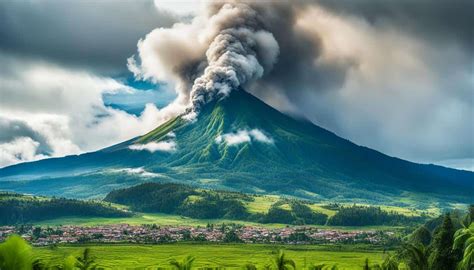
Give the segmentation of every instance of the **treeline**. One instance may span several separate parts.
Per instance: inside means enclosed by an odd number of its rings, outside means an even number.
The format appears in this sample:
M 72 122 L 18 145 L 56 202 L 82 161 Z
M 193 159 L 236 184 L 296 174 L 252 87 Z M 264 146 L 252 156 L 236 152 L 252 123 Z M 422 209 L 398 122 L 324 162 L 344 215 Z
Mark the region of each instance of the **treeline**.
M 131 216 L 131 214 L 111 207 L 109 207 L 97 202 L 59 198 L 45 199 L 24 199 L 20 196 L 13 196 L 0 199 L 0 225 L 6 225 L 23 224 L 32 222 L 69 216 L 94 217 L 122 217 Z
M 249 214 L 242 201 L 251 200 L 251 197 L 244 194 L 231 192 L 199 190 L 186 185 L 171 183 L 159 184 L 161 183 L 145 183 L 128 188 L 112 191 L 105 197 L 104 201 L 109 202 L 117 203 L 129 206 L 132 211 L 177 214 L 194 218 L 203 219 L 228 218 L 229 219 L 245 219 Z
M 279 204 L 273 205 L 266 214 L 262 213 L 250 213 L 245 206 L 244 202 L 254 200 L 253 196 L 235 192 L 203 190 L 195 189 L 189 186 L 179 184 L 169 183 L 162 184 L 158 183 L 146 183 L 137 186 L 113 191 L 106 196 L 105 201 L 127 205 L 134 211 L 166 213 L 171 214 L 176 214 L 199 219 L 227 219 L 242 220 L 263 223 L 278 223 L 302 225 L 305 224 L 317 224 L 321 225 L 326 223 L 327 216 L 323 214 L 314 212 L 306 205 L 297 201 L 293 201 L 289 202 L 291 210 L 281 209 Z
M 309 207 L 301 202 L 295 201 L 288 202 L 292 210 L 284 209 L 280 207 L 278 203 L 274 204 L 269 210 L 267 214 L 263 214 L 253 220 L 262 223 L 281 223 L 297 225 L 313 224 L 316 225 L 323 225 L 326 223 L 328 216 L 324 214 L 315 212 Z
M 329 219 L 327 224 L 335 226 L 367 226 L 384 225 L 395 226 L 399 225 L 402 226 L 419 223 L 422 223 L 426 218 L 421 216 L 411 217 L 394 212 L 390 212 L 383 210 L 379 207 L 351 205 L 353 206 L 340 206 L 336 214 Z

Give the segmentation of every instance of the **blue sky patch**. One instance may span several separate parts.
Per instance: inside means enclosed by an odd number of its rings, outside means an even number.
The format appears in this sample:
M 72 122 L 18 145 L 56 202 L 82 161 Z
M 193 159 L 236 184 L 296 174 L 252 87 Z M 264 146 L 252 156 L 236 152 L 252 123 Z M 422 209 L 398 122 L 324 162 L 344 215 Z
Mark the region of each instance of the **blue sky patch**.
M 158 108 L 162 108 L 168 104 L 176 98 L 176 93 L 165 84 L 156 84 L 146 81 L 137 81 L 132 77 L 128 77 L 124 79 L 120 79 L 123 83 L 135 89 L 132 93 L 121 92 L 119 93 L 107 93 L 103 94 L 104 104 L 115 109 L 119 109 L 138 116 L 145 108 L 146 104 L 151 103 L 155 104 Z

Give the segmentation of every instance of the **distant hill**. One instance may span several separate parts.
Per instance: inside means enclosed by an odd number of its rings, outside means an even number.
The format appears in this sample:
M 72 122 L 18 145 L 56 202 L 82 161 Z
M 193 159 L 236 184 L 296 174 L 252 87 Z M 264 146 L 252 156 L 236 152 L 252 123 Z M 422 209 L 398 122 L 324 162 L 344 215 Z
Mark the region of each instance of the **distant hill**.
M 426 208 L 433 206 L 449 207 L 451 203 L 469 203 L 474 201 L 474 173 L 431 165 L 422 165 L 391 157 L 365 147 L 359 146 L 307 121 L 294 119 L 274 109 L 243 90 L 232 91 L 228 98 L 207 104 L 202 110 L 195 121 L 188 121 L 180 117 L 174 118 L 144 135 L 99 151 L 76 156 L 50 159 L 16 165 L 0 169 L 0 189 L 37 194 L 57 195 L 80 198 L 102 197 L 113 189 L 134 185 L 145 181 L 176 182 L 185 183 L 207 188 L 214 188 L 262 194 L 283 194 L 315 200 L 327 200 L 345 202 L 380 202 L 398 206 L 419 205 Z
M 112 191 L 103 199 L 107 202 L 124 205 L 137 212 L 176 214 L 199 219 L 221 219 L 247 221 L 261 223 L 273 223 L 299 225 L 318 225 L 351 226 L 390 225 L 405 226 L 422 222 L 428 217 L 421 215 L 406 215 L 392 211 L 387 211 L 379 207 L 330 205 L 322 206 L 315 205 L 309 202 L 295 199 L 281 198 L 269 204 L 268 198 L 264 198 L 254 195 L 233 192 L 197 189 L 185 185 L 169 183 L 165 184 L 153 183 L 146 183 L 136 186 Z M 331 217 L 323 212 L 331 213 Z
M 109 207 L 99 202 L 83 201 L 71 199 L 59 198 L 51 198 L 34 196 L 12 193 L 1 192 L 0 195 L 0 225 L 6 225 L 29 224 L 40 221 L 64 217 L 128 217 L 132 214 L 113 207 Z

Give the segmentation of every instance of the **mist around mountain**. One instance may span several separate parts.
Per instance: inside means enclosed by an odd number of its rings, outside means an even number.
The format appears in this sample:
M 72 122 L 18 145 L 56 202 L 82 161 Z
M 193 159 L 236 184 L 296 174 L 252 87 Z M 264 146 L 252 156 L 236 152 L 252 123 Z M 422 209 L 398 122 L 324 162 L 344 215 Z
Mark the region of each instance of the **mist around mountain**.
M 75 198 L 102 198 L 112 190 L 150 181 L 184 183 L 199 187 L 237 191 L 260 194 L 278 194 L 322 201 L 353 202 L 377 202 L 392 205 L 409 206 L 416 205 L 428 208 L 434 206 L 449 207 L 451 203 L 471 203 L 474 199 L 474 173 L 431 165 L 422 165 L 391 157 L 363 146 L 359 146 L 307 121 L 290 117 L 278 111 L 241 89 L 231 93 L 229 97 L 206 104 L 201 110 L 196 119 L 189 121 L 182 116 L 172 119 L 144 135 L 99 151 L 80 155 L 49 159 L 16 165 L 0 169 L 0 185 L 2 189 L 35 194 L 63 196 Z

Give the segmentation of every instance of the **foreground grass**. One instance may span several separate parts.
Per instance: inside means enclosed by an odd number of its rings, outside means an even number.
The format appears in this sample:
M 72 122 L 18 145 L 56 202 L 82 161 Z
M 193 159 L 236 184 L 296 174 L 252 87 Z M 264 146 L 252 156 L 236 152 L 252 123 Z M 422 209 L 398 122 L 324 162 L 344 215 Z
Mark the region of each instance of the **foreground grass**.
M 63 246 L 56 248 L 34 248 L 35 252 L 38 257 L 47 261 L 58 262 L 69 255 L 78 255 L 86 247 L 90 247 L 93 255 L 100 267 L 108 269 L 154 269 L 158 266 L 163 267 L 169 267 L 169 259 L 174 258 L 181 258 L 187 255 L 196 256 L 195 267 L 223 267 L 229 269 L 241 269 L 246 263 L 252 263 L 261 268 L 270 263 L 278 249 L 283 249 L 289 258 L 295 260 L 298 270 L 313 263 L 320 263 L 337 264 L 340 269 L 362 269 L 365 257 L 374 263 L 383 261 L 383 252 L 376 250 L 369 250 L 363 251 L 363 246 L 356 247 L 340 246 L 292 246 L 229 244 L 190 244 L 142 245 L 97 245 Z

